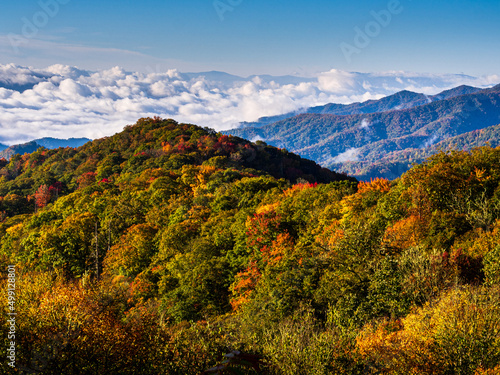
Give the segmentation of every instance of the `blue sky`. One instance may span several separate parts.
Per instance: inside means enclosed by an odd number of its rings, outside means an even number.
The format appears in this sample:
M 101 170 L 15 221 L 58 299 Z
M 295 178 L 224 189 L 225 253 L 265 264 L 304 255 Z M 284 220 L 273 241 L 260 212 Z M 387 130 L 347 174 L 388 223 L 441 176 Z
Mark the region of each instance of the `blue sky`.
M 70 0 L 24 0 L 17 2 L 4 2 L 0 16 L 0 64 L 15 63 L 27 66 L 42 67 L 58 63 L 89 69 L 99 69 L 121 66 L 128 70 L 151 71 L 175 68 L 184 71 L 219 70 L 245 76 L 253 74 L 293 74 L 306 76 L 334 69 L 363 72 L 400 71 L 439 73 L 462 73 L 472 75 L 499 74 L 500 53 L 500 2 L 496 0 L 486 1 L 440 0 L 327 1 L 275 0 L 190 0 L 178 1 L 164 0 L 122 1 Z M 377 20 L 374 14 L 381 14 L 383 22 Z M 360 44 L 359 29 L 365 35 Z

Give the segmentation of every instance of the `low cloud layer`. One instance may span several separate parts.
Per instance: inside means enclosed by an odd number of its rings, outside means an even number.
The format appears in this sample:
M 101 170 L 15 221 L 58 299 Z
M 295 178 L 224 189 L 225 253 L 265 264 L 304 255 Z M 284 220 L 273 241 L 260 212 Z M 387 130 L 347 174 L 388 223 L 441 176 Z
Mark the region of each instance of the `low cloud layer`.
M 361 149 L 355 148 L 351 148 L 340 154 L 331 160 L 332 163 L 342 163 L 352 161 L 358 161 L 359 159 L 359 150 Z
M 400 72 L 377 74 L 351 73 L 334 70 L 320 74 L 314 78 L 257 76 L 244 78 L 218 72 L 200 73 L 181 73 L 176 70 L 159 71 L 147 73 L 128 72 L 118 67 L 112 69 L 92 72 L 61 65 L 54 65 L 44 69 L 28 68 L 10 64 L 0 66 L 0 143 L 13 144 L 47 136 L 60 138 L 77 137 L 96 138 L 113 134 L 122 130 L 125 125 L 134 123 L 139 117 L 158 116 L 210 127 L 219 130 L 234 128 L 242 121 L 254 121 L 261 117 L 276 115 L 327 103 L 348 103 L 380 98 L 404 89 L 431 94 L 463 84 L 484 87 L 500 83 L 500 76 L 494 76 L 477 78 L 461 75 L 419 75 Z

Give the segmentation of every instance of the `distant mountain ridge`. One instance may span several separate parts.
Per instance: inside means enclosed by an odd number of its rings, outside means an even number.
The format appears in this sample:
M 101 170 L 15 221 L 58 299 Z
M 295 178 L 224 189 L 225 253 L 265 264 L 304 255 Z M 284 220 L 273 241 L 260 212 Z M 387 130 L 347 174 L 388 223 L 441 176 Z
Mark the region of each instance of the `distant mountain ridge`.
M 292 84 L 299 84 L 305 82 L 314 82 L 317 78 L 310 78 L 288 75 L 281 76 L 263 75 L 253 75 L 246 77 L 239 76 L 219 71 L 207 71 L 209 72 L 187 73 L 178 73 L 184 79 L 196 79 L 200 77 L 204 77 L 208 80 L 215 81 L 227 84 L 233 84 L 236 82 L 250 82 L 257 79 L 267 82 L 274 82 L 281 85 Z
M 335 170 L 341 170 L 345 173 L 349 173 L 356 176 L 362 180 L 369 180 L 378 176 L 382 176 L 392 180 L 409 170 L 413 165 L 422 163 L 431 156 L 443 151 L 455 150 L 462 151 L 471 151 L 473 148 L 485 146 L 497 147 L 500 146 L 500 124 L 465 133 L 442 141 L 436 144 L 426 148 L 409 148 L 390 152 L 385 155 L 381 155 L 380 159 L 368 158 L 364 160 L 363 154 L 363 150 L 358 151 L 357 157 L 361 161 L 349 161 L 333 164 L 330 167 Z
M 38 144 L 49 149 L 53 149 L 61 147 L 79 147 L 92 140 L 85 138 L 77 138 L 61 139 L 49 137 L 45 137 L 39 139 L 33 140 Z
M 500 124 L 500 84 L 492 88 L 482 90 L 467 86 L 461 86 L 441 93 L 431 97 L 406 91 L 379 100 L 353 104 L 348 106 L 350 111 L 366 111 L 366 113 L 342 115 L 320 113 L 324 110 L 344 110 L 346 106 L 334 104 L 316 108 L 319 113 L 307 113 L 294 116 L 265 126 L 234 129 L 226 133 L 253 140 L 261 139 L 272 145 L 283 147 L 304 157 L 314 160 L 324 166 L 348 173 L 360 179 L 369 179 L 375 177 L 395 178 L 407 170 L 412 163 L 399 164 L 396 172 L 384 164 L 395 163 L 401 156 L 400 151 L 410 151 L 416 154 L 437 144 L 458 136 Z M 387 110 L 395 105 L 399 106 L 404 105 L 410 108 Z M 495 137 L 498 133 L 490 133 L 489 137 Z M 437 151 L 431 148 L 430 154 Z
M 267 125 L 301 114 L 323 114 L 344 115 L 365 114 L 413 108 L 418 106 L 423 105 L 436 101 L 448 99 L 462 95 L 471 94 L 481 91 L 482 89 L 466 85 L 462 85 L 452 89 L 444 91 L 438 94 L 429 96 L 420 93 L 404 90 L 378 100 L 371 100 L 360 103 L 360 102 L 349 104 L 339 104 L 331 103 L 321 106 L 317 106 L 285 114 L 275 116 L 263 117 L 255 122 L 242 122 L 240 127 L 259 127 Z
M 0 159 L 4 158 L 8 160 L 15 154 L 20 154 L 31 153 L 35 151 L 40 147 L 44 147 L 48 149 L 55 149 L 61 147 L 70 147 L 74 148 L 79 147 L 92 140 L 85 138 L 78 138 L 60 139 L 48 137 L 37 139 L 23 144 L 11 145 L 13 146 L 0 145 L 0 155 Z M 3 149 L 2 146 L 6 146 Z
M 13 145 L 0 152 L 0 159 L 4 158 L 8 160 L 14 155 L 17 154 L 22 154 L 35 152 L 37 149 L 41 147 L 41 146 L 34 141 L 31 141 L 26 143 L 17 145 Z

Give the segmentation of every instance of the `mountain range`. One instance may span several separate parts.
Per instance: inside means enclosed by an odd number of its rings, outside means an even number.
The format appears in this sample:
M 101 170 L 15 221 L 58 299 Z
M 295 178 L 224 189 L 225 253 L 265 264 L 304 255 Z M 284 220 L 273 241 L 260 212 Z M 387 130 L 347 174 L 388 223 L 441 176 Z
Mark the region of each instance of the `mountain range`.
M 378 100 L 371 100 L 349 104 L 341 104 L 331 103 L 321 106 L 311 107 L 297 111 L 275 116 L 260 117 L 256 122 L 241 122 L 239 127 L 260 127 L 274 123 L 303 113 L 322 114 L 347 115 L 374 113 L 394 110 L 407 109 L 437 101 L 451 98 L 462 95 L 474 93 L 482 90 L 480 88 L 464 85 L 433 95 L 427 95 L 406 90 L 401 91 Z
M 85 138 L 76 138 L 62 139 L 47 137 L 43 138 L 37 139 L 26 143 L 9 146 L 0 143 L 0 159 L 4 158 L 9 160 L 12 155 L 16 154 L 20 154 L 31 153 L 35 151 L 40 147 L 44 147 L 48 149 L 54 149 L 62 147 L 73 147 L 71 148 L 79 147 L 92 140 Z
M 230 130 L 225 133 L 253 140 L 260 139 L 272 145 L 285 148 L 302 156 L 313 160 L 328 168 L 332 168 L 365 180 L 377 177 L 396 178 L 410 168 L 412 164 L 418 162 L 440 150 L 449 150 L 459 143 L 461 149 L 471 149 L 465 139 L 481 140 L 478 145 L 496 143 L 498 130 L 495 126 L 500 124 L 500 84 L 492 88 L 483 89 L 467 86 L 462 86 L 431 96 L 407 91 L 403 91 L 381 99 L 347 105 L 335 104 L 309 108 L 302 113 L 283 118 L 273 122 L 274 118 L 265 118 L 241 128 Z M 485 129 L 483 133 L 476 132 Z

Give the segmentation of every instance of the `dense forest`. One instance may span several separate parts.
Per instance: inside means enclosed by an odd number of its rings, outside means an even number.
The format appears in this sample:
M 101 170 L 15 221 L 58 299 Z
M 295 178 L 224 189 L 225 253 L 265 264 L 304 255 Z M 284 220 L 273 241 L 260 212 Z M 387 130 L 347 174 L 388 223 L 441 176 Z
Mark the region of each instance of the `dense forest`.
M 393 181 L 380 179 L 364 182 L 321 168 L 315 163 L 261 142 L 253 143 L 196 126 L 155 118 L 142 120 L 111 137 L 96 140 L 78 148 L 46 149 L 0 161 L 0 260 L 2 272 L 2 290 L 6 290 L 8 266 L 16 266 L 16 370 L 3 359 L 0 365 L 1 373 L 90 374 L 499 374 L 500 366 L 500 148 L 485 147 L 437 154 Z M 9 301 L 2 297 L 1 354 L 6 359 Z

